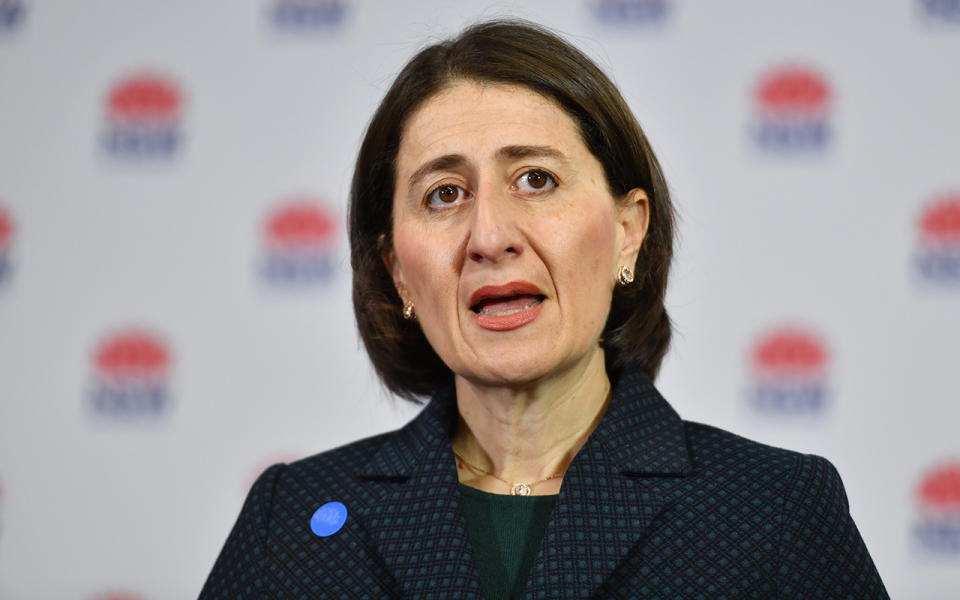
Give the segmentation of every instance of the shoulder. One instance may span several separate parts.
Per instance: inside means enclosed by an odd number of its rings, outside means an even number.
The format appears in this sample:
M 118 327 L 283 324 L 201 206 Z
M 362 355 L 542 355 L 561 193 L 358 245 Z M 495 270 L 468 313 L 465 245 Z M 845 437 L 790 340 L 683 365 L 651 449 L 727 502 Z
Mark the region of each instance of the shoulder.
M 888 598 L 881 579 L 849 511 L 848 499 L 836 468 L 826 459 L 817 455 L 803 454 L 759 443 L 716 428 L 695 423 L 684 423 L 699 490 L 708 487 L 713 498 L 723 509 L 725 518 L 736 516 L 728 525 L 735 531 L 740 523 L 741 538 L 763 540 L 759 545 L 769 559 L 766 568 L 772 568 L 778 598 Z
M 250 496 L 257 498 L 267 506 L 300 503 L 306 501 L 312 505 L 326 500 L 357 504 L 367 504 L 375 500 L 384 482 L 373 481 L 363 476 L 366 467 L 386 443 L 396 440 L 401 429 L 372 436 L 285 464 L 281 463 L 273 465 L 264 471 L 251 489 Z
M 684 427 L 691 459 L 695 468 L 708 468 L 737 466 L 745 470 L 754 469 L 765 472 L 783 472 L 790 473 L 802 469 L 817 467 L 835 471 L 827 459 L 817 455 L 802 453 L 762 443 L 716 427 L 695 422 L 684 421 Z
M 201 593 L 201 599 L 276 597 L 277 585 L 282 582 L 290 597 L 314 597 L 318 592 L 318 580 L 310 578 L 322 574 L 331 596 L 342 597 L 350 590 L 367 589 L 370 597 L 392 597 L 388 590 L 379 586 L 391 578 L 369 551 L 368 534 L 355 517 L 341 521 L 336 536 L 321 544 L 316 543 L 320 534 L 314 528 L 314 518 L 322 525 L 327 517 L 323 513 L 329 502 L 340 502 L 351 515 L 357 515 L 382 497 L 387 482 L 361 478 L 364 467 L 384 444 L 395 437 L 396 431 L 368 438 L 287 464 L 278 463 L 266 469 L 257 479 Z M 311 573 L 311 577 L 290 577 L 294 574 Z M 330 578 L 336 572 L 335 581 Z
M 288 464 L 289 475 L 294 476 L 328 475 L 343 476 L 355 475 L 358 471 L 362 471 L 384 445 L 397 437 L 401 430 L 394 430 L 365 438 L 321 452 Z
M 761 443 L 712 426 L 684 421 L 684 428 L 695 481 L 729 492 L 740 491 L 751 494 L 753 498 L 762 498 L 778 507 L 780 515 L 791 515 L 798 503 L 831 505 L 835 510 L 848 511 L 847 499 L 840 476 L 831 462 L 822 456 L 806 454 Z

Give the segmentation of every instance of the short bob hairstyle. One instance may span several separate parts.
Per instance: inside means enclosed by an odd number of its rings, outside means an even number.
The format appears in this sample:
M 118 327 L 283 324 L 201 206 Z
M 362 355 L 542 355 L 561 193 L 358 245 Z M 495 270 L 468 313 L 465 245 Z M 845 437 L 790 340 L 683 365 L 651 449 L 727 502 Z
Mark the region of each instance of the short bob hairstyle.
M 417 402 L 452 382 L 452 373 L 432 348 L 416 322 L 401 318 L 402 303 L 380 253 L 392 245 L 392 217 L 396 158 L 406 122 L 425 101 L 452 84 L 462 81 L 521 85 L 553 100 L 577 122 L 585 145 L 602 165 L 613 197 L 622 198 L 632 188 L 643 188 L 650 202 L 650 224 L 635 266 L 636 280 L 632 285 L 615 287 L 610 312 L 602 336 L 608 374 L 614 381 L 625 367 L 639 368 L 654 378 L 670 343 L 671 324 L 663 302 L 673 250 L 675 214 L 660 166 L 642 130 L 616 86 L 588 57 L 553 33 L 529 22 L 511 20 L 478 23 L 454 38 L 422 49 L 399 73 L 370 122 L 357 157 L 350 195 L 349 216 L 354 311 L 365 348 L 386 387 L 400 396 Z

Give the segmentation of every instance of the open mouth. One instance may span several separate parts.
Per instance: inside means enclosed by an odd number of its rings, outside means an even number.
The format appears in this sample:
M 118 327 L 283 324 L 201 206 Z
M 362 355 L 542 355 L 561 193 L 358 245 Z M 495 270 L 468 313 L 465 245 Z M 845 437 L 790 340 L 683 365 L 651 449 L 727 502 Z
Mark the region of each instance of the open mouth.
M 472 294 L 469 300 L 474 322 L 481 328 L 492 331 L 507 331 L 519 328 L 537 319 L 543 307 L 546 297 L 536 285 L 526 281 L 519 280 L 502 285 L 490 285 L 481 287 Z
M 539 305 L 544 299 L 544 295 L 524 294 L 517 294 L 509 296 L 485 299 L 471 306 L 471 309 L 475 314 L 496 317 L 509 316 L 529 309 Z

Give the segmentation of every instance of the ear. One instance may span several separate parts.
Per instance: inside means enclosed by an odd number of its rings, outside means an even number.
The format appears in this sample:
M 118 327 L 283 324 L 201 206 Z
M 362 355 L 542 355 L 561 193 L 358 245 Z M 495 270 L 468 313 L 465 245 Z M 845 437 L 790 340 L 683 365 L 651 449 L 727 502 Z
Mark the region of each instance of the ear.
M 405 284 L 404 286 L 402 270 L 396 257 L 396 254 L 392 245 L 388 246 L 383 246 L 380 251 L 381 258 L 384 264 L 386 269 L 390 274 L 399 296 L 404 302 L 408 299 Z M 380 242 L 383 243 L 383 237 L 381 236 Z
M 619 251 L 619 265 L 627 265 L 632 268 L 636 261 L 648 228 L 650 215 L 649 200 L 645 191 L 639 188 L 635 188 L 630 190 L 618 204 L 617 224 L 622 233 L 622 241 Z

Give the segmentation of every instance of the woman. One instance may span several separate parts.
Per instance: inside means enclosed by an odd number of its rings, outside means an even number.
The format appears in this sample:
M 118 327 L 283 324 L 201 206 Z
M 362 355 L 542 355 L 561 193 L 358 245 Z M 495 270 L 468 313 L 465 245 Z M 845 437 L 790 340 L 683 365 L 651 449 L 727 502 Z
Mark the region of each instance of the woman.
M 492 22 L 471 27 L 455 39 L 424 49 L 404 68 L 380 105 L 359 152 L 351 194 L 350 225 L 356 318 L 367 351 L 388 389 L 410 399 L 433 396 L 423 412 L 405 428 L 266 471 L 256 483 L 200 597 L 205 598 L 540 598 L 884 598 L 887 594 L 849 514 L 840 478 L 826 460 L 761 445 L 710 427 L 681 421 L 652 384 L 670 340 L 670 324 L 663 302 L 672 250 L 674 214 L 658 163 L 626 103 L 608 78 L 584 55 L 547 31 L 521 22 Z

